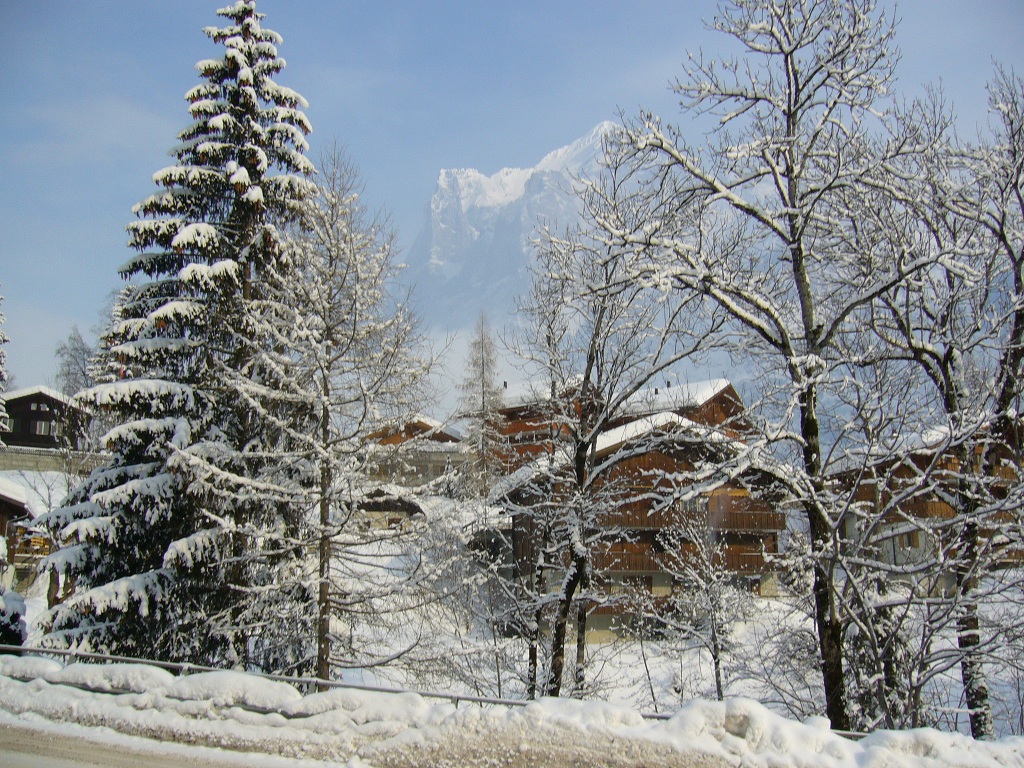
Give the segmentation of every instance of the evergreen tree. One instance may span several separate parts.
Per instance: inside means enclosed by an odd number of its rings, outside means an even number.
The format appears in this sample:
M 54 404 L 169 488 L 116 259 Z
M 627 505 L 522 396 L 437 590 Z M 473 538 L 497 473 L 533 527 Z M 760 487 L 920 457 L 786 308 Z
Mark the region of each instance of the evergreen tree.
M 86 393 L 86 400 L 115 417 L 117 425 L 105 435 L 111 458 L 44 520 L 56 539 L 70 543 L 50 557 L 50 563 L 75 581 L 76 593 L 47 616 L 48 643 L 178 660 L 276 666 L 259 654 L 259 639 L 288 613 L 266 603 L 287 599 L 275 582 L 297 556 L 295 522 L 271 448 L 279 439 L 279 430 L 254 416 L 241 393 L 274 384 L 254 362 L 262 345 L 269 344 L 253 322 L 253 307 L 265 291 L 264 277 L 280 260 L 281 244 L 276 225 L 310 190 L 311 164 L 303 155 L 310 126 L 301 110 L 306 101 L 272 79 L 285 67 L 277 52 L 280 36 L 263 28 L 253 0 L 241 0 L 219 11 L 227 25 L 203 30 L 224 49 L 222 57 L 198 63 L 202 83 L 187 93 L 193 124 L 181 132 L 173 153 L 178 162 L 153 176 L 162 189 L 134 207 L 138 219 L 129 225 L 130 245 L 138 252 L 120 270 L 132 282 L 120 297 L 103 348 L 104 381 Z

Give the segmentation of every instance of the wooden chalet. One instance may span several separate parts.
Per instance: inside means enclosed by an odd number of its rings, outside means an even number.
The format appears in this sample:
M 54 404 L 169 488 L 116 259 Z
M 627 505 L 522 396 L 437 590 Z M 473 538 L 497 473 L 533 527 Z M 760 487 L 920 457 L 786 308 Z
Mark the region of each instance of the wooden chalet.
M 55 450 L 64 446 L 77 450 L 80 436 L 88 415 L 83 409 L 76 407 L 69 397 L 44 385 L 10 391 L 3 394 L 8 420 L 0 437 L 7 446 Z
M 862 469 L 838 473 L 834 481 L 853 490 L 853 499 L 861 507 L 862 515 L 876 517 L 872 538 L 877 557 L 884 563 L 897 566 L 920 563 L 935 556 L 939 550 L 953 545 L 958 528 L 957 511 L 950 501 L 963 474 L 961 460 L 950 452 L 941 433 L 918 438 L 920 444 L 900 457 L 875 464 L 869 473 Z M 1024 564 L 1024 542 L 1019 535 L 1005 536 L 1006 529 L 1020 531 L 1020 511 L 1007 504 L 1007 509 L 997 509 L 989 515 L 980 528 L 979 535 L 995 548 L 995 561 L 1000 566 L 1007 567 Z M 988 444 L 982 439 L 972 448 L 970 474 L 982 473 L 983 451 L 990 450 L 993 467 L 987 480 L 994 502 L 1005 497 L 1010 486 L 1020 482 L 1020 456 L 1003 441 Z M 855 520 L 851 519 L 847 527 L 847 538 L 856 541 Z M 914 491 L 921 484 L 922 490 Z
M 0 584 L 7 588 L 23 589 L 35 580 L 37 562 L 51 550 L 48 539 L 32 530 L 33 513 L 28 493 L 24 487 L 0 476 L 0 534 L 6 542 L 6 557 L 0 557 Z
M 370 457 L 371 475 L 375 480 L 411 487 L 421 486 L 437 479 L 453 468 L 457 468 L 468 460 L 468 455 L 460 434 L 455 430 L 430 417 L 419 415 L 399 425 L 384 428 L 367 435 L 364 441 L 371 449 Z
M 650 445 L 616 463 L 595 485 L 594 492 L 612 500 L 606 513 L 598 516 L 597 525 L 610 531 L 601 541 L 592 560 L 606 597 L 592 608 L 587 633 L 597 641 L 629 622 L 629 602 L 623 598 L 628 591 L 639 589 L 663 598 L 682 588 L 666 570 L 664 530 L 681 526 L 688 520 L 707 529 L 707 534 L 722 545 L 720 566 L 752 590 L 767 591 L 773 568 L 766 557 L 779 551 L 779 537 L 785 526 L 785 515 L 751 494 L 742 482 L 728 483 L 679 503 L 666 502 L 679 494 L 668 478 L 694 471 L 698 462 L 714 460 L 738 440 L 743 426 L 743 405 L 732 384 L 722 379 L 695 384 L 646 390 L 629 399 L 621 416 L 600 436 L 595 450 L 598 461 L 630 446 Z M 531 466 L 557 455 L 562 436 L 550 424 L 549 408 L 543 400 L 509 406 L 503 412 L 505 420 L 499 427 L 508 440 L 503 459 L 510 474 L 506 496 L 520 511 L 512 514 L 512 538 L 515 562 L 526 568 L 534 561 L 539 534 L 531 506 L 540 502 L 537 489 L 526 482 Z M 684 543 L 684 558 L 694 548 Z M 557 497 L 558 487 L 548 492 Z

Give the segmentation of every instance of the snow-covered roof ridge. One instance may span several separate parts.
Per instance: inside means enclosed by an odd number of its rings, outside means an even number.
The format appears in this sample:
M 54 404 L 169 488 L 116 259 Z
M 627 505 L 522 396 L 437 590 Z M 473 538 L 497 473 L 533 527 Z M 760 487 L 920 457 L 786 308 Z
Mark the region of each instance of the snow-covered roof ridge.
M 666 411 L 690 409 L 700 407 L 730 386 L 731 382 L 723 377 L 662 387 L 649 387 L 638 391 L 624 401 L 621 410 L 622 415 L 652 414 Z M 528 384 L 518 387 L 506 393 L 503 406 L 511 408 L 547 403 L 550 399 L 550 391 Z M 577 382 L 572 382 L 565 388 L 569 389 Z
M 43 385 L 38 385 L 32 387 L 22 388 L 2 393 L 0 396 L 6 401 L 36 394 L 42 394 L 71 407 L 72 403 L 71 398 L 64 394 L 50 387 Z
M 626 423 L 601 433 L 595 442 L 595 450 L 599 454 L 613 447 L 628 443 L 646 435 L 662 430 L 679 430 L 701 428 L 695 423 L 670 410 L 649 415 Z
M 641 390 L 632 396 L 624 403 L 623 410 L 627 414 L 642 413 L 651 413 L 700 407 L 731 385 L 730 380 L 723 378 L 716 378 L 704 381 L 692 382 L 663 387 L 653 387 Z

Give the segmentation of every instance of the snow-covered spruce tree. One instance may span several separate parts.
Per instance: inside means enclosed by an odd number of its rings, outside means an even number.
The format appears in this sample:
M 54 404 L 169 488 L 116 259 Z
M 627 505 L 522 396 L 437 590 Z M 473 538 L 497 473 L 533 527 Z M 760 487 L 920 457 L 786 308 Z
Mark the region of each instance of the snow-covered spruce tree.
M 49 612 L 45 621 L 47 643 L 175 660 L 265 666 L 260 658 L 250 658 L 254 639 L 276 631 L 277 605 L 261 608 L 264 596 L 281 599 L 276 576 L 301 554 L 291 543 L 295 519 L 280 489 L 280 460 L 270 453 L 279 438 L 278 429 L 259 419 L 239 396 L 241 389 L 271 384 L 257 381 L 242 386 L 256 351 L 265 343 L 252 322 L 252 304 L 262 296 L 264 274 L 280 259 L 281 245 L 275 222 L 310 192 L 312 165 L 302 156 L 310 126 L 300 109 L 305 100 L 272 79 L 285 67 L 277 52 L 280 36 L 264 28 L 252 0 L 242 0 L 218 12 L 228 23 L 203 31 L 225 50 L 222 57 L 197 64 L 202 82 L 186 95 L 193 123 L 179 134 L 175 164 L 154 174 L 154 180 L 162 189 L 135 206 L 138 219 L 127 227 L 135 254 L 120 270 L 131 283 L 119 299 L 103 351 L 106 381 L 86 393 L 93 406 L 108 411 L 118 423 L 105 437 L 112 457 L 43 521 L 65 545 L 48 561 L 74 581 L 75 594 Z
M 498 426 L 504 394 L 503 387 L 497 382 L 497 348 L 487 320 L 486 314 L 482 312 L 478 318 L 470 342 L 465 374 L 459 386 L 461 394 L 461 410 L 468 423 L 466 442 L 475 450 L 476 456 L 469 470 L 470 491 L 473 496 L 486 495 L 494 478 L 501 474 L 503 468 L 498 465 L 501 441 L 501 435 Z
M 844 449 L 829 442 L 844 431 L 828 423 L 830 399 L 843 385 L 847 362 L 843 337 L 861 326 L 858 316 L 875 297 L 925 265 L 908 253 L 888 263 L 849 249 L 834 230 L 849 187 L 884 183 L 892 159 L 914 148 L 883 115 L 894 66 L 893 27 L 871 0 L 811 0 L 807 2 L 737 0 L 723 3 L 711 26 L 734 39 L 745 51 L 742 58 L 717 61 L 694 56 L 675 88 L 689 114 L 710 116 L 717 120 L 704 147 L 686 141 L 689 129 L 667 127 L 648 113 L 627 125 L 621 151 L 634 162 L 648 214 L 643 228 L 604 227 L 612 240 L 649 251 L 652 281 L 670 283 L 683 293 L 703 295 L 729 316 L 736 334 L 730 349 L 757 370 L 762 397 L 748 409 L 759 434 L 749 440 L 749 452 L 736 460 L 745 464 L 768 451 L 788 469 L 777 476 L 801 507 L 816 559 L 813 590 L 826 714 L 835 728 L 849 727 L 843 654 L 843 624 L 835 590 L 834 566 L 848 503 L 834 494 L 827 481 Z

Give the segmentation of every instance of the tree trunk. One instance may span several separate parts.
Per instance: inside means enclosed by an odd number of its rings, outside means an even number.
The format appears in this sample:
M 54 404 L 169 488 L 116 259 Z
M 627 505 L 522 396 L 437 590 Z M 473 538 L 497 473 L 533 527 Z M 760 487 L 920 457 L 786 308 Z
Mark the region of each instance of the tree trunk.
M 822 557 L 827 551 L 832 533 L 831 524 L 825 513 L 812 502 L 804 503 L 811 535 L 811 545 L 814 561 L 813 597 L 826 707 L 826 714 L 834 730 L 850 730 L 843 659 L 843 635 L 841 622 L 832 610 L 831 583 Z M 805 471 L 819 493 L 823 491 L 821 473 L 820 427 L 816 413 L 817 401 L 815 386 L 809 384 L 800 396 L 801 430 L 804 441 L 804 459 Z
M 963 601 L 957 621 L 957 636 L 961 657 L 961 673 L 965 699 L 969 714 L 972 736 L 977 739 L 989 739 L 994 737 L 994 727 L 987 683 L 983 672 L 981 657 L 978 648 L 980 641 L 980 625 L 977 602 L 967 599 L 971 590 L 971 570 L 977 554 L 979 532 L 977 522 L 970 521 L 965 526 L 962 536 L 963 551 L 957 565 L 956 574 L 957 598 Z
M 722 654 L 722 650 L 718 630 L 718 625 L 717 618 L 715 614 L 716 608 L 712 606 L 709 617 L 711 624 L 711 647 L 716 688 L 717 700 L 724 701 L 724 691 L 721 660 Z
M 587 621 L 587 609 L 586 600 L 580 600 L 577 606 L 576 629 L 576 651 L 574 681 L 574 695 L 581 698 L 585 683 L 585 660 Z M 583 585 L 586 591 L 587 585 Z
M 527 698 L 532 700 L 537 698 L 538 679 L 539 675 L 538 670 L 538 650 L 540 630 L 541 610 L 538 608 L 534 613 L 534 619 L 533 626 L 529 628 L 528 644 L 529 642 L 528 655 L 528 665 Z
M 545 690 L 545 696 L 559 697 L 561 690 L 562 678 L 564 670 L 565 648 L 569 615 L 582 575 L 574 561 L 572 574 L 567 578 L 562 596 L 559 601 L 552 629 L 552 641 L 551 666 Z
M 330 572 L 331 540 L 329 528 L 330 520 L 330 491 L 332 483 L 332 471 L 327 459 L 321 468 L 319 512 L 320 532 L 319 531 L 318 598 L 317 649 L 316 676 L 323 681 L 330 680 Z M 330 424 L 329 411 L 326 405 L 322 408 L 321 425 L 321 437 L 324 447 L 328 446 Z M 318 690 L 325 690 L 326 686 L 318 686 Z

